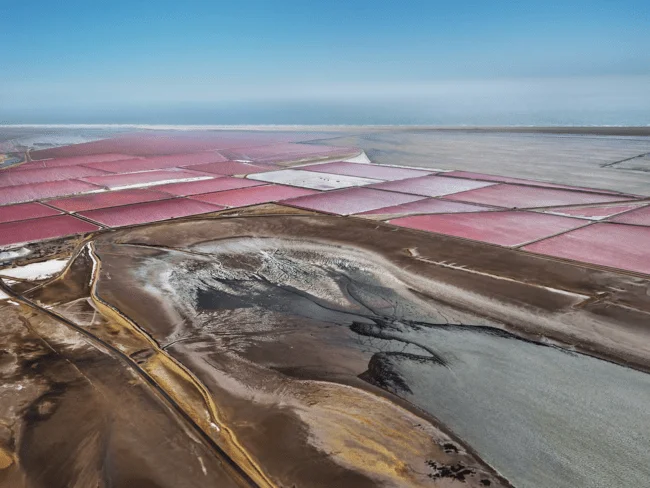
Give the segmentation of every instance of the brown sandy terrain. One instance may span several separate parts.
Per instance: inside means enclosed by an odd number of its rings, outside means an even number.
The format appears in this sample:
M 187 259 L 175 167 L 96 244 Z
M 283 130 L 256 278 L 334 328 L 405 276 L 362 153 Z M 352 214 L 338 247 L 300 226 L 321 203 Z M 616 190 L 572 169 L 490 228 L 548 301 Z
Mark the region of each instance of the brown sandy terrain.
M 96 341 L 33 307 L 4 302 L 0 306 L 3 328 L 1 365 L 2 385 L 0 392 L 0 487 L 40 487 L 139 486 L 143 487 L 192 486 L 199 480 L 207 486 L 243 486 L 242 476 L 237 469 L 222 459 L 179 413 L 170 409 L 164 397 L 115 355 Z
M 438 429 L 427 417 L 385 397 L 388 393 L 380 391 L 365 392 L 370 386 L 356 379 L 351 371 L 363 372 L 368 361 L 354 352 L 337 351 L 336 342 L 346 342 L 347 333 L 329 338 L 328 353 L 321 351 L 319 360 L 315 355 L 313 331 L 302 331 L 303 323 L 284 323 L 283 328 L 295 328 L 295 337 L 290 338 L 296 349 L 293 357 L 287 356 L 287 345 L 278 344 L 281 350 L 271 347 L 259 359 L 262 363 L 277 362 L 275 367 L 263 368 L 223 350 L 205 356 L 198 351 L 187 354 L 173 354 L 181 343 L 171 344 L 154 333 L 154 344 L 132 324 L 142 318 L 132 313 L 127 321 L 104 307 L 122 311 L 120 305 L 103 305 L 105 292 L 95 293 L 78 283 L 85 283 L 92 269 L 83 253 L 68 271 L 66 278 L 37 291 L 39 303 L 50 297 L 58 302 L 90 294 L 95 307 L 102 311 L 103 318 L 96 315 L 83 297 L 56 306 L 55 310 L 133 357 L 147 374 L 166 389 L 214 440 L 261 486 L 311 485 L 320 486 L 435 485 L 447 487 L 452 480 L 466 478 L 470 486 L 498 485 L 498 480 L 453 438 Z M 102 251 L 97 250 L 100 277 L 119 262 L 109 263 Z M 235 334 L 248 335 L 246 324 L 236 320 L 233 324 L 238 330 Z M 160 251 L 136 248 L 132 256 L 155 254 Z M 154 309 L 150 320 L 157 321 Z M 77 276 L 83 268 L 84 280 Z M 277 335 L 269 330 L 270 339 Z
M 525 382 L 540 391 L 543 380 L 558 384 L 550 370 L 541 378 L 534 375 L 549 364 L 589 371 L 617 366 L 581 355 L 573 357 L 542 345 L 548 342 L 647 371 L 648 282 L 646 278 L 574 265 L 473 242 L 393 228 L 372 221 L 316 215 L 269 205 L 224 213 L 228 218 L 205 218 L 145 226 L 99 235 L 81 244 L 62 277 L 39 286 L 17 283 L 14 291 L 25 292 L 25 306 L 5 305 L 8 330 L 17 330 L 5 340 L 19 358 L 34 329 L 76 371 L 88 378 L 89 392 L 55 386 L 70 380 L 49 357 L 41 364 L 47 379 L 32 379 L 31 369 L 11 369 L 7 381 L 30 386 L 31 397 L 8 397 L 3 406 L 22 401 L 5 414 L 0 486 L 37 486 L 44 477 L 57 482 L 46 486 L 70 486 L 81 468 L 89 481 L 111 479 L 111 486 L 126 486 L 138 475 L 140 486 L 181 486 L 178 476 L 190 487 L 245 483 L 260 486 L 496 486 L 509 485 L 484 460 L 517 485 L 528 477 L 539 486 L 563 486 L 551 471 L 545 475 L 527 467 L 530 460 L 507 461 L 512 450 L 526 457 L 529 447 L 516 447 L 521 435 L 507 436 L 513 448 L 463 427 L 473 425 L 471 403 L 454 403 L 465 420 L 460 421 L 428 396 L 436 386 L 420 384 L 444 371 L 462 378 L 466 361 L 462 343 L 448 349 L 446 334 L 477 332 L 463 343 L 483 343 L 469 358 L 506 344 L 506 351 L 523 351 L 509 361 L 535 364 L 534 354 L 551 355 L 533 368 Z M 29 414 L 43 395 L 53 399 L 51 410 L 69 413 L 75 421 L 57 417 L 38 418 L 33 428 L 49 429 L 48 439 L 66 438 L 63 459 L 78 459 L 78 464 L 51 463 L 33 464 L 39 453 L 29 434 Z M 496 370 L 482 382 L 498 381 L 485 393 L 473 386 L 484 425 L 489 425 L 490 404 L 499 402 L 484 395 L 500 389 Z M 622 386 L 634 389 L 646 376 L 623 368 L 613 372 Z M 588 458 L 577 457 L 561 479 L 574 484 Z M 563 448 L 592 455 L 549 437 L 550 452 Z M 155 436 L 178 437 L 171 452 Z M 645 475 L 622 462 L 621 467 L 630 479 Z M 143 466 L 167 466 L 175 475 L 147 471 Z M 454 399 L 456 386 L 450 385 L 435 397 Z M 101 423 L 84 409 L 89 405 L 107 419 Z M 552 403 L 535 406 L 549 413 L 562 407 Z M 42 440 L 39 448 L 48 455 L 55 447 Z M 81 406 L 66 408 L 69 395 Z M 617 425 L 620 435 L 627 435 L 626 424 Z M 485 363 L 483 372 L 501 366 Z M 591 430 L 571 438 L 595 435 Z M 67 428 L 84 434 L 66 435 Z M 520 390 L 523 407 L 528 395 Z

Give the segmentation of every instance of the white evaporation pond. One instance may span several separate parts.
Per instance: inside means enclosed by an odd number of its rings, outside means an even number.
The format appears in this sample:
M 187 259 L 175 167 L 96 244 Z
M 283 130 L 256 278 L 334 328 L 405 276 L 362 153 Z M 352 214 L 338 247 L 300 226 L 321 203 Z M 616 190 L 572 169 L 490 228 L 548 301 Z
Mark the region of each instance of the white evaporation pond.
M 248 175 L 247 178 L 262 181 L 317 190 L 329 190 L 346 188 L 360 186 L 382 182 L 383 180 L 332 174 L 321 173 L 310 171 L 305 171 L 290 169 Z
M 29 280 L 42 280 L 53 276 L 63 270 L 69 260 L 63 259 L 54 259 L 36 263 L 32 263 L 27 265 L 13 268 L 0 269 L 0 277 L 5 277 Z

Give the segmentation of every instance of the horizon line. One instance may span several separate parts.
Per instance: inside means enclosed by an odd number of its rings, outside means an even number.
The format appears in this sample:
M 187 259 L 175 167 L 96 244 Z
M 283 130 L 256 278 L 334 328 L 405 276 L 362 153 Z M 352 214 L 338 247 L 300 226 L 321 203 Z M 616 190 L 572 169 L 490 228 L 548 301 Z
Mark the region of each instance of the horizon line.
M 190 130 L 227 130 L 234 129 L 245 130 L 292 129 L 296 128 L 305 129 L 313 128 L 317 129 L 330 128 L 413 128 L 436 129 L 490 129 L 513 128 L 546 129 L 577 129 L 581 128 L 588 129 L 604 128 L 631 129 L 645 129 L 650 128 L 650 123 L 645 125 L 603 124 L 564 124 L 552 125 L 516 124 L 483 125 L 467 124 L 441 125 L 427 124 L 145 124 L 123 123 L 91 123 L 57 124 L 19 123 L 17 124 L 0 124 L 0 128 L 68 128 L 72 129 L 95 128 L 127 128 L 161 130 L 185 129 Z

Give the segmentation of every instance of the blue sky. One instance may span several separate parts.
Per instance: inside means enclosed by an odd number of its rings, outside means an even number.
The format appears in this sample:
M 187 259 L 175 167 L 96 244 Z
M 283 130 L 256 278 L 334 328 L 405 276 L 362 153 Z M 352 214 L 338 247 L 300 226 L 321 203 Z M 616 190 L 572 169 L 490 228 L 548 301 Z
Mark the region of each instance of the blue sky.
M 575 99 L 576 89 L 565 86 L 583 82 L 593 93 L 587 97 L 613 106 L 632 102 L 650 91 L 650 1 L 607 1 L 406 1 L 191 1 L 55 1 L 0 0 L 0 113 L 35 113 L 50 109 L 83 108 L 88 110 L 120 106 L 153 106 L 200 103 L 292 101 L 309 100 L 330 101 L 440 97 L 453 96 L 478 103 L 497 95 L 507 102 L 508 93 L 526 93 L 531 102 L 544 103 L 534 95 L 557 87 L 558 96 Z M 641 104 L 650 107 L 650 94 Z

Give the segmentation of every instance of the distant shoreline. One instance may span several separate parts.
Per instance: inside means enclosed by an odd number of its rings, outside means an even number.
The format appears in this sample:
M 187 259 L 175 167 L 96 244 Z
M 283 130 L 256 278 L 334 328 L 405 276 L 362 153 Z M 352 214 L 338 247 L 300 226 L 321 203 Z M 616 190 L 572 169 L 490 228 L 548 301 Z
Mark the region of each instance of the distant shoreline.
M 255 131 L 320 131 L 383 130 L 458 131 L 484 133 L 499 132 L 593 135 L 636 136 L 650 136 L 650 125 L 646 126 L 441 126 L 419 125 L 196 125 L 142 124 L 1 124 L 0 131 L 5 128 L 27 128 L 82 129 L 129 129 L 152 130 L 181 130 L 185 131 L 198 130 L 232 130 Z

